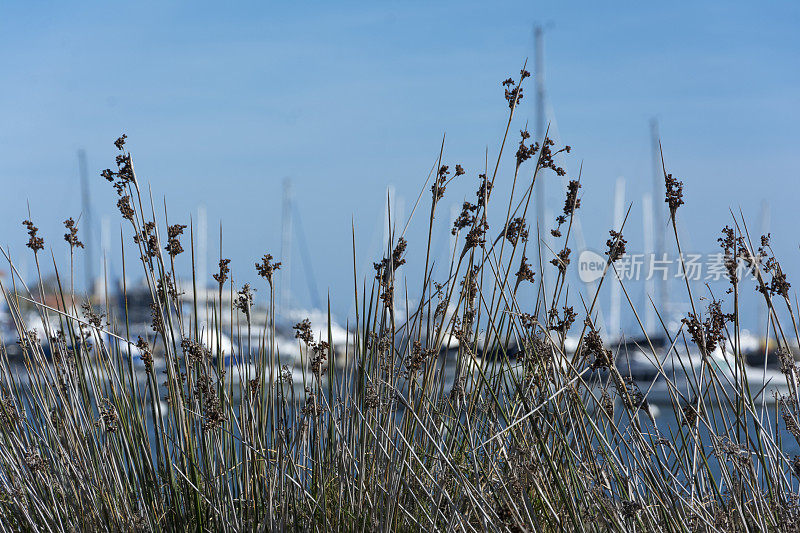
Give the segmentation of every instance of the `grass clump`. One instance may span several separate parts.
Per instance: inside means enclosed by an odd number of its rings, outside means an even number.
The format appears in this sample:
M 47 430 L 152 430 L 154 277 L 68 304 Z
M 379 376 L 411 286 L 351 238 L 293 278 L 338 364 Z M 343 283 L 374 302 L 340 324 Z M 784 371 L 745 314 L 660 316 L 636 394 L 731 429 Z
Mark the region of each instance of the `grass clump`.
M 39 276 L 29 287 L 11 264 L 11 280 L 0 285 L 17 338 L 3 338 L 0 352 L 0 524 L 1 530 L 210 530 L 344 530 L 545 531 L 580 530 L 705 531 L 798 530 L 800 459 L 787 453 L 786 439 L 799 439 L 797 369 L 792 353 L 799 338 L 788 282 L 765 237 L 753 248 L 744 220 L 736 219 L 720 240 L 727 261 L 732 307 L 712 297 L 705 311 L 688 280 L 685 287 L 692 309 L 676 333 L 662 324 L 663 349 L 641 323 L 641 352 L 658 373 L 649 385 L 632 379 L 618 362 L 621 348 L 609 344 L 596 324 L 598 294 L 625 251 L 624 227 L 610 228 L 605 268 L 594 293 L 577 299 L 569 290 L 573 222 L 580 205 L 580 178 L 569 180 L 563 209 L 555 221 L 529 221 L 534 185 L 546 173 L 566 177 L 557 160 L 571 151 L 545 136 L 541 145 L 521 131 L 512 176 L 498 176 L 527 73 L 523 68 L 518 79 L 502 82 L 510 112 L 497 159 L 479 174 L 476 192 L 449 226 L 456 240 L 445 280 L 433 281 L 432 238 L 440 201 L 466 170 L 437 161 L 415 207 L 429 204 L 423 278 L 396 284 L 398 271 L 409 261 L 405 234 L 393 233 L 369 283 L 357 282 L 365 273 L 353 269 L 355 314 L 345 341 L 334 342 L 332 319 L 321 332 L 302 320 L 292 330 L 299 360 L 288 357 L 276 324 L 274 297 L 280 263 L 260 250 L 253 274 L 263 278 L 264 302 L 256 301 L 251 285 L 234 286 L 230 260 L 221 257 L 213 291 L 204 292 L 208 280 L 196 278 L 193 225 L 169 224 L 140 188 L 124 134 L 117 142 L 116 169 L 101 173 L 118 193 L 118 207 L 127 227 L 122 254 L 138 256 L 150 306 L 149 328 L 138 328 L 127 312 L 133 297 L 125 286 L 118 306 L 107 301 L 84 304 L 72 288 L 73 266 L 64 271 L 53 261 L 55 282 L 44 283 L 45 244 L 33 222 L 25 221 Z M 781 357 L 785 394 L 769 404 L 763 390 L 753 390 L 741 348 L 738 297 L 748 282 L 735 277 L 739 261 L 752 265 Z M 666 197 L 677 251 L 683 185 L 664 169 Z M 664 387 L 678 425 L 660 425 L 647 398 L 655 385 Z M 64 236 L 72 254 L 79 252 L 78 223 L 69 218 Z M 395 312 L 398 299 L 408 300 L 409 286 L 420 293 L 403 318 Z M 491 193 L 498 178 L 511 181 L 511 194 L 502 200 Z M 187 284 L 176 277 L 176 261 L 189 262 L 193 276 Z M 490 221 L 489 204 L 502 204 L 503 219 Z M 546 251 L 542 231 L 549 231 L 557 247 Z M 237 341 L 231 348 L 222 345 L 223 334 Z M 544 258 L 536 268 L 530 261 L 539 251 Z M 544 269 L 552 269 L 552 283 L 545 285 Z M 42 323 L 43 339 L 28 321 Z

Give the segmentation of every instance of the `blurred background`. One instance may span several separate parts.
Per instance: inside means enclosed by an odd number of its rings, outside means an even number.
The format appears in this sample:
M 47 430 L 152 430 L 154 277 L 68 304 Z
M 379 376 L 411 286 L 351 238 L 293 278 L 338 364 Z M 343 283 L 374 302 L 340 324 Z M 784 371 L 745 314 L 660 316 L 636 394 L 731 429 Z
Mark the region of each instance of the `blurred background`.
M 157 210 L 166 203 L 170 222 L 206 227 L 204 263 L 209 283 L 220 255 L 220 226 L 223 233 L 222 256 L 230 258 L 236 284 L 256 280 L 253 264 L 267 252 L 291 266 L 278 275 L 288 279 L 287 297 L 294 307 L 324 307 L 329 289 L 333 312 L 343 321 L 352 310 L 353 262 L 351 227 L 355 225 L 357 278 L 371 280 L 373 263 L 384 254 L 387 202 L 398 219 L 410 214 L 422 189 L 421 208 L 408 229 L 408 279 L 418 279 L 423 267 L 430 193 L 425 183 L 445 137 L 444 164 L 462 164 L 467 172 L 450 186 L 438 212 L 433 242 L 440 262 L 446 262 L 454 210 L 473 195 L 487 159 L 495 160 L 508 116 L 501 81 L 518 75 L 524 62 L 531 72 L 498 175 L 496 194 L 509 194 L 519 129 L 548 123 L 560 144 L 571 144 L 572 152 L 562 163 L 571 179 L 582 169 L 581 223 L 585 248 L 603 253 L 616 206 L 632 207 L 625 233 L 629 251 L 644 251 L 647 228 L 642 196 L 653 194 L 656 232 L 666 221 L 662 189 L 654 190 L 653 142 L 661 138 L 667 170 L 684 181 L 686 205 L 678 211 L 683 250 L 704 254 L 716 251 L 720 229 L 741 209 L 753 234 L 771 230 L 775 250 L 792 282 L 800 264 L 797 235 L 798 160 L 800 9 L 796 3 L 694 2 L 680 7 L 642 3 L 464 2 L 211 3 L 138 2 L 134 5 L 7 1 L 0 4 L 0 237 L 25 275 L 35 273 L 21 220 L 32 217 L 59 263 L 69 259 L 62 221 L 77 217 L 92 258 L 77 269 L 100 275 L 103 255 L 111 278 L 120 274 L 120 222 L 114 190 L 99 174 L 115 162 L 114 139 L 126 132 L 140 182 L 150 187 Z M 548 174 L 545 191 L 550 225 L 563 204 L 565 189 L 557 176 Z M 191 260 L 184 254 L 178 266 L 187 275 Z M 622 329 L 632 324 L 623 304 Z M 632 290 L 643 299 L 644 283 Z

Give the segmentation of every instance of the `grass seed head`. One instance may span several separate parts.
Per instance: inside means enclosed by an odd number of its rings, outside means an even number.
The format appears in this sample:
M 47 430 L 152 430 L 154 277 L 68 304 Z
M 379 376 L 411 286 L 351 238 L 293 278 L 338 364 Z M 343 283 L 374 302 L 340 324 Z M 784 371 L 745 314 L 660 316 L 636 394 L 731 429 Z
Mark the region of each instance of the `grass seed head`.
M 294 325 L 293 328 L 295 331 L 295 337 L 303 341 L 307 345 L 313 344 L 313 334 L 311 328 L 310 320 L 307 318 Z
M 273 256 L 270 254 L 265 254 L 260 263 L 256 263 L 255 266 L 258 275 L 266 279 L 270 286 L 272 288 L 273 273 L 281 268 L 281 262 L 273 262 Z
M 683 195 L 683 182 L 679 181 L 670 174 L 666 174 L 665 179 L 665 185 L 666 189 L 665 202 L 668 204 L 671 218 L 674 218 L 678 208 L 680 205 L 684 204 Z
M 184 250 L 180 242 L 179 237 L 187 226 L 180 224 L 176 224 L 168 227 L 168 243 L 165 249 L 172 258 L 182 253 Z
M 609 262 L 614 262 L 620 259 L 626 252 L 626 246 L 627 242 L 624 238 L 621 232 L 610 230 L 609 232 L 610 238 L 606 242 L 608 249 L 606 252 Z
M 77 225 L 73 218 L 71 217 L 64 221 L 64 225 L 67 230 L 67 232 L 64 236 L 65 241 L 69 244 L 71 248 L 79 247 L 80 248 L 84 248 L 84 244 L 79 240 L 77 235 L 78 231 Z
M 44 248 L 44 242 L 43 238 L 37 236 L 39 230 L 32 221 L 28 220 L 24 220 L 22 223 L 27 229 L 29 237 L 27 247 L 34 251 L 35 254 Z
M 213 277 L 222 288 L 228 277 L 230 270 L 229 265 L 231 261 L 230 259 L 221 259 L 219 262 L 219 270 L 218 274 L 214 274 Z

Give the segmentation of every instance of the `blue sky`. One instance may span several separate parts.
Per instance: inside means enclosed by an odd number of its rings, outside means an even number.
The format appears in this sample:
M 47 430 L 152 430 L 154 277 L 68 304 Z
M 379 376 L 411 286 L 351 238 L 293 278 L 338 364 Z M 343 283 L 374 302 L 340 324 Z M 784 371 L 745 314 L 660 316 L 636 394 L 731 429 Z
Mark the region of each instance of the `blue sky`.
M 108 214 L 115 232 L 119 224 L 113 193 L 97 174 L 114 161 L 113 139 L 126 131 L 141 181 L 150 183 L 156 202 L 168 201 L 171 221 L 185 221 L 201 202 L 208 207 L 211 250 L 216 246 L 215 225 L 224 224 L 225 252 L 242 282 L 252 278 L 252 264 L 262 253 L 280 251 L 281 180 L 291 177 L 320 288 L 351 286 L 350 223 L 356 223 L 361 273 L 376 257 L 386 186 L 392 184 L 410 208 L 446 134 L 445 162 L 464 164 L 469 179 L 454 187 L 448 202 L 459 203 L 473 190 L 487 150 L 495 158 L 507 114 L 500 83 L 533 56 L 533 24 L 546 23 L 547 97 L 562 140 L 574 148 L 566 166 L 573 176 L 583 161 L 583 219 L 590 247 L 601 248 L 611 224 L 612 186 L 623 175 L 635 210 L 651 183 L 648 120 L 658 116 L 668 168 L 685 182 L 687 201 L 680 214 L 687 247 L 699 251 L 713 250 L 720 228 L 730 222 L 729 208 L 740 209 L 757 225 L 761 202 L 769 200 L 775 246 L 790 273 L 799 271 L 796 200 L 800 192 L 798 165 L 800 10 L 796 3 L 704 2 L 677 4 L 570 2 L 436 2 L 289 3 L 138 2 L 134 4 L 30 2 L 0 3 L 0 240 L 19 255 L 24 255 L 22 219 L 27 217 L 26 201 L 58 259 L 64 255 L 61 220 L 80 213 L 76 150 L 87 150 L 96 220 Z M 512 132 L 535 119 L 531 84 Z M 422 253 L 425 220 L 410 228 L 410 254 Z M 308 303 L 298 255 L 293 285 L 298 303 Z M 343 315 L 349 308 L 348 291 L 331 291 L 335 308 Z M 508 191 L 513 151 L 501 167 L 500 191 Z M 563 202 L 561 187 L 549 187 L 549 200 L 554 207 Z M 641 243 L 641 231 L 634 226 L 628 241 Z

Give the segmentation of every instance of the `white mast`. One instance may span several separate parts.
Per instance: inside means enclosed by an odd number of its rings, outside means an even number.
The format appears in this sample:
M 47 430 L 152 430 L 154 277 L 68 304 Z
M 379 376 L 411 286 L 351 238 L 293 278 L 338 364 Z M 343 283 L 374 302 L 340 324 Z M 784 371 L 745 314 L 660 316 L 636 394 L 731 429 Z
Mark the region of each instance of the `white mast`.
M 94 277 L 94 263 L 93 216 L 88 181 L 88 176 L 86 154 L 85 150 L 81 149 L 77 152 L 78 157 L 79 175 L 81 183 L 83 220 L 84 235 L 83 239 L 86 247 L 86 268 L 85 277 L 86 291 L 90 293 L 93 289 Z
M 609 322 L 609 334 L 610 338 L 618 338 L 621 333 L 621 284 L 614 275 L 611 280 L 611 300 Z M 619 177 L 616 181 L 614 203 L 614 214 L 613 227 L 615 231 L 620 231 L 623 221 L 623 206 L 625 199 L 625 181 L 623 177 Z
M 545 140 L 546 121 L 545 116 L 545 79 L 544 56 L 544 31 L 541 25 L 537 25 L 534 30 L 535 42 L 535 60 L 533 76 L 536 87 L 536 129 L 532 139 L 538 139 L 542 146 Z M 537 250 L 541 250 L 541 255 L 547 256 L 549 241 L 549 232 L 547 228 L 545 186 L 544 173 L 540 173 L 535 186 L 535 196 L 538 226 L 541 233 L 542 246 L 537 246 Z M 546 287 L 548 286 L 549 268 L 544 268 L 543 281 Z M 540 263 L 546 265 L 547 261 L 540 256 Z
M 654 242 L 655 250 L 655 259 L 663 260 L 665 251 L 665 224 L 663 202 L 665 189 L 663 171 L 661 160 L 658 120 L 653 117 L 650 122 L 653 187 L 653 214 L 655 238 Z M 667 301 L 667 280 L 661 274 L 661 279 L 658 285 L 658 297 L 653 300 L 661 313 L 670 313 L 669 305 Z
M 205 299 L 205 290 L 208 284 L 207 275 L 208 275 L 207 254 L 207 212 L 204 204 L 200 204 L 197 209 L 198 213 L 197 220 L 197 240 L 198 244 L 197 261 L 197 286 Z
M 644 237 L 644 251 L 647 263 L 653 259 L 654 249 L 654 225 L 653 199 L 651 193 L 644 193 L 642 201 L 643 229 Z M 648 276 L 645 271 L 645 293 L 644 297 L 645 317 L 645 332 L 648 336 L 655 331 L 656 319 L 655 309 L 650 301 L 650 297 L 656 302 L 655 291 L 655 279 Z
M 284 316 L 288 311 L 291 290 L 291 266 L 292 214 L 292 199 L 291 180 L 286 177 L 283 182 L 282 230 L 281 253 L 281 272 L 282 274 L 278 313 Z

